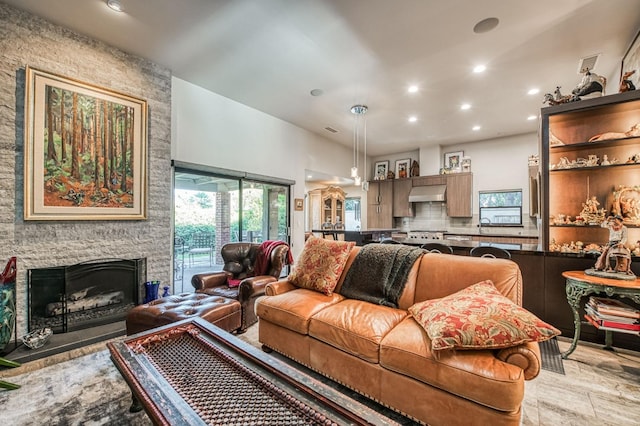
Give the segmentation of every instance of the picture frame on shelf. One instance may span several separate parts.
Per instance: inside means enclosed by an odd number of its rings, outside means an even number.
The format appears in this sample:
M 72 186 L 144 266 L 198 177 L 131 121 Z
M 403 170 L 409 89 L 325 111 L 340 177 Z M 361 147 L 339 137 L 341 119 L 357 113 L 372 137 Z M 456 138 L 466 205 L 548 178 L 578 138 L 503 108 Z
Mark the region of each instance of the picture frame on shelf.
M 387 178 L 387 176 L 389 169 L 389 162 L 390 161 L 387 160 L 383 161 L 379 161 L 375 163 L 374 168 L 374 180 L 383 180 Z
M 448 152 L 444 154 L 444 162 L 443 167 L 452 171 L 459 171 L 461 168 L 461 164 L 464 153 L 463 151 L 456 151 L 454 152 Z
M 147 101 L 88 83 L 26 66 L 25 90 L 24 220 L 147 220 Z
M 294 210 L 297 211 L 302 211 L 304 208 L 304 200 L 301 198 L 295 198 L 294 201 Z
M 632 42 L 623 57 L 621 65 L 621 81 L 623 75 L 627 72 L 636 71 L 628 79 L 634 84 L 637 89 L 640 89 L 640 30 L 635 36 Z
M 410 177 L 410 174 L 411 160 L 409 157 L 408 159 L 396 160 L 395 165 L 395 178 L 397 179 L 402 178 L 406 178 Z

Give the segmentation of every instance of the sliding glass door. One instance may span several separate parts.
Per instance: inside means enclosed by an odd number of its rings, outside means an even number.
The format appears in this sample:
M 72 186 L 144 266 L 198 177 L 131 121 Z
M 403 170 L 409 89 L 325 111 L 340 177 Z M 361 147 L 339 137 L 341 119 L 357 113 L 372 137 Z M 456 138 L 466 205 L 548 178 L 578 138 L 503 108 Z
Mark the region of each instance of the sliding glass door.
M 223 260 L 220 255 L 220 250 L 226 243 L 239 241 L 258 243 L 268 240 L 281 240 L 289 243 L 289 185 L 284 185 L 240 177 L 219 175 L 184 169 L 176 168 L 174 175 L 174 292 L 193 292 L 190 282 L 192 276 L 197 273 L 222 270 Z

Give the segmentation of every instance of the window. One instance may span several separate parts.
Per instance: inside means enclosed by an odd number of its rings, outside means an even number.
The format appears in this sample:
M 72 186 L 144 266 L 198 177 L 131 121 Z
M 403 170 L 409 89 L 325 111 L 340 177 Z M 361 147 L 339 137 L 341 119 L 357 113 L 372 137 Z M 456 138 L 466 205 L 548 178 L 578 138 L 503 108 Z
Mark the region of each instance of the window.
M 479 191 L 479 219 L 481 226 L 522 226 L 522 189 L 517 190 Z
M 361 201 L 360 197 L 353 197 L 351 198 L 345 198 L 345 230 L 361 230 Z

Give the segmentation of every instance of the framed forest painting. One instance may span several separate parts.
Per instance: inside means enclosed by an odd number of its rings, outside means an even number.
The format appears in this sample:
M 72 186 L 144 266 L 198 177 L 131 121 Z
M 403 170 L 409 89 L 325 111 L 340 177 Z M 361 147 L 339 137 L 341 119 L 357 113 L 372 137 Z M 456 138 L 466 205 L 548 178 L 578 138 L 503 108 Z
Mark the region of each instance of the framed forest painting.
M 146 220 L 147 176 L 147 104 L 144 100 L 61 76 L 27 67 L 25 89 L 25 177 L 24 220 Z

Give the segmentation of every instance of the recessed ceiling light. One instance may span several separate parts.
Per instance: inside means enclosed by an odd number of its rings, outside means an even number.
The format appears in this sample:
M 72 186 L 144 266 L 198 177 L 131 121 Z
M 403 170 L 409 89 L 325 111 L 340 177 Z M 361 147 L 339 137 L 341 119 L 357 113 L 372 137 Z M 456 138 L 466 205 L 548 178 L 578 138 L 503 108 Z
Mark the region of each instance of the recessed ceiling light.
M 537 88 L 533 88 L 531 89 L 527 92 L 529 95 L 533 95 L 538 94 L 540 90 Z
M 485 71 L 486 70 L 486 66 L 481 64 L 482 65 L 478 65 L 473 68 L 473 72 L 476 73 L 481 73 Z
M 123 12 L 125 10 L 124 9 L 120 1 L 121 0 L 107 0 L 107 3 L 108 7 L 115 11 L 119 12 Z
M 488 32 L 496 28 L 499 23 L 499 19 L 494 17 L 490 17 L 480 21 L 474 26 L 473 31 L 478 34 Z
M 467 103 L 465 103 L 460 106 L 461 111 L 462 110 L 467 110 L 471 108 L 471 105 Z
M 419 89 L 418 86 L 414 85 L 412 85 L 408 87 L 408 92 L 410 93 L 414 93 L 418 92 Z
M 534 120 L 538 118 L 538 116 L 536 115 L 531 115 L 527 117 L 527 120 Z
M 322 89 L 312 89 L 310 92 L 311 96 L 313 96 L 315 97 L 323 95 L 323 93 L 324 93 Z
M 408 119 L 408 121 L 412 123 L 417 121 L 417 117 L 415 116 L 410 116 Z
M 473 126 L 472 129 L 473 131 L 477 131 L 481 129 L 481 126 L 477 125 Z
M 307 175 L 307 179 L 309 179 L 313 178 L 313 175 Z

